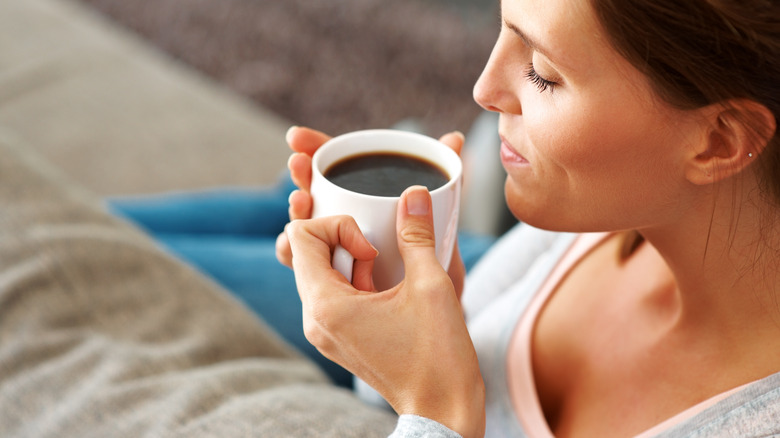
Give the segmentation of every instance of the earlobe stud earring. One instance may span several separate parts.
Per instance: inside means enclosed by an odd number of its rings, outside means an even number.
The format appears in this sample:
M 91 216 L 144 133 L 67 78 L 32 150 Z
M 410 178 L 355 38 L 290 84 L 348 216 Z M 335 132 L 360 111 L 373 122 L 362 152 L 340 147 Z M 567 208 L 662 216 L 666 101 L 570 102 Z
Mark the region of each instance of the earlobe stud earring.
M 748 157 L 751 158 L 753 157 L 753 153 L 748 153 Z

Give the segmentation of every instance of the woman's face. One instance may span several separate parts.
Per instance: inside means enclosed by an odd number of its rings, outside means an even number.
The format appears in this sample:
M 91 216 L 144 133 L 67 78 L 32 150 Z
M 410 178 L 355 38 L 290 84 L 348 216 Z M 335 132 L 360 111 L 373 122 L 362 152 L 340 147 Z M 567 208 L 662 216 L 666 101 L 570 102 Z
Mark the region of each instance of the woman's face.
M 483 108 L 500 113 L 501 158 L 508 175 L 505 190 L 509 208 L 520 220 L 542 228 L 572 231 L 601 231 L 641 228 L 675 220 L 688 208 L 693 187 L 685 178 L 684 162 L 701 138 L 700 125 L 689 112 L 674 109 L 655 96 L 646 77 L 612 49 L 587 0 L 502 0 L 502 29 L 488 63 L 474 89 L 474 98 Z

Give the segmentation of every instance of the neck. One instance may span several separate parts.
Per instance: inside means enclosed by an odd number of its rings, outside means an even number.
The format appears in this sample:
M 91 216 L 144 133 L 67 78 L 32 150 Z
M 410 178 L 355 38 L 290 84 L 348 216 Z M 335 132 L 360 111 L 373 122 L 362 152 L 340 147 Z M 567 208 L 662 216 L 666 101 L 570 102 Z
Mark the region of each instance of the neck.
M 772 338 L 775 345 L 780 346 L 780 228 L 777 207 L 751 194 L 758 193 L 755 186 L 751 187 L 747 184 L 734 184 L 732 188 L 727 181 L 715 192 L 702 194 L 673 225 L 653 227 L 640 230 L 645 239 L 657 250 L 670 268 L 676 284 L 676 299 L 669 301 L 675 303 L 678 327 L 697 327 L 722 339 L 738 340 Z

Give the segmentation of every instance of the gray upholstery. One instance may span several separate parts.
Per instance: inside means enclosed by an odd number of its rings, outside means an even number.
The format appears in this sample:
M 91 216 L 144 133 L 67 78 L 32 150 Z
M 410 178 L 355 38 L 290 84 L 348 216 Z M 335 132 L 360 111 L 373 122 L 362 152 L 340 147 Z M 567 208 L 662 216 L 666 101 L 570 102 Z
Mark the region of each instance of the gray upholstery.
M 315 365 L 291 349 L 234 298 L 190 268 L 165 254 L 141 233 L 103 212 L 99 204 L 31 154 L 29 149 L 5 135 L 0 136 L 0 437 L 284 436 L 310 436 L 359 437 L 388 436 L 396 419 L 388 413 L 363 406 L 350 392 L 331 385 Z
M 153 193 L 223 186 L 256 186 L 276 181 L 289 154 L 283 138 L 288 123 L 228 92 L 69 0 L 0 0 L 0 437 L 185 437 L 304 436 L 360 437 L 387 436 L 396 424 L 394 415 L 363 406 L 349 391 L 334 387 L 316 366 L 284 342 L 249 310 L 207 278 L 158 249 L 144 234 L 103 211 L 102 196 Z
M 254 186 L 277 181 L 289 154 L 283 135 L 290 123 L 236 95 L 184 65 L 172 59 L 80 4 L 69 0 L 2 0 L 0 4 L 0 127 L 10 128 L 31 147 L 75 180 L 99 195 L 120 195 L 206 188 L 214 186 Z

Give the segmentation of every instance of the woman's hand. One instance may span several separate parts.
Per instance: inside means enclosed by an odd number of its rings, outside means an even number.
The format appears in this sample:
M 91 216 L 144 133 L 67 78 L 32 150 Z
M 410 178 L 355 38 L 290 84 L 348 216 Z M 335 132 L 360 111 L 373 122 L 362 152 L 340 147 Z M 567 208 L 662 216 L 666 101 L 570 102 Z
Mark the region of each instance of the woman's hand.
M 338 244 L 348 250 L 359 263 L 371 263 L 377 252 L 364 237 L 353 220 L 346 216 L 293 221 L 287 227 L 292 263 L 303 306 L 304 331 L 308 340 L 326 356 L 345 367 L 380 392 L 399 414 L 415 414 L 435 420 L 467 437 L 484 435 L 484 387 L 475 352 L 465 324 L 453 282 L 436 259 L 430 196 L 424 187 L 413 187 L 404 192 L 399 203 L 397 218 L 398 244 L 405 268 L 405 278 L 400 284 L 386 291 L 366 292 L 355 288 L 331 267 L 331 252 Z
M 293 181 L 299 189 L 291 193 L 289 200 L 289 216 L 291 221 L 310 218 L 313 204 L 309 191 L 311 183 L 311 158 L 315 151 L 331 137 L 321 132 L 309 128 L 293 126 L 289 129 L 286 135 L 286 141 L 293 152 L 288 161 L 288 167 Z M 458 297 L 462 293 L 465 276 L 465 268 L 456 242 L 453 257 L 448 271 L 455 287 Z M 276 243 L 276 251 L 277 259 L 283 264 L 289 267 L 293 267 L 292 256 L 287 234 L 283 232 L 278 237 Z M 463 135 L 457 131 L 441 136 L 440 141 L 453 149 L 456 153 L 460 154 L 464 141 Z

